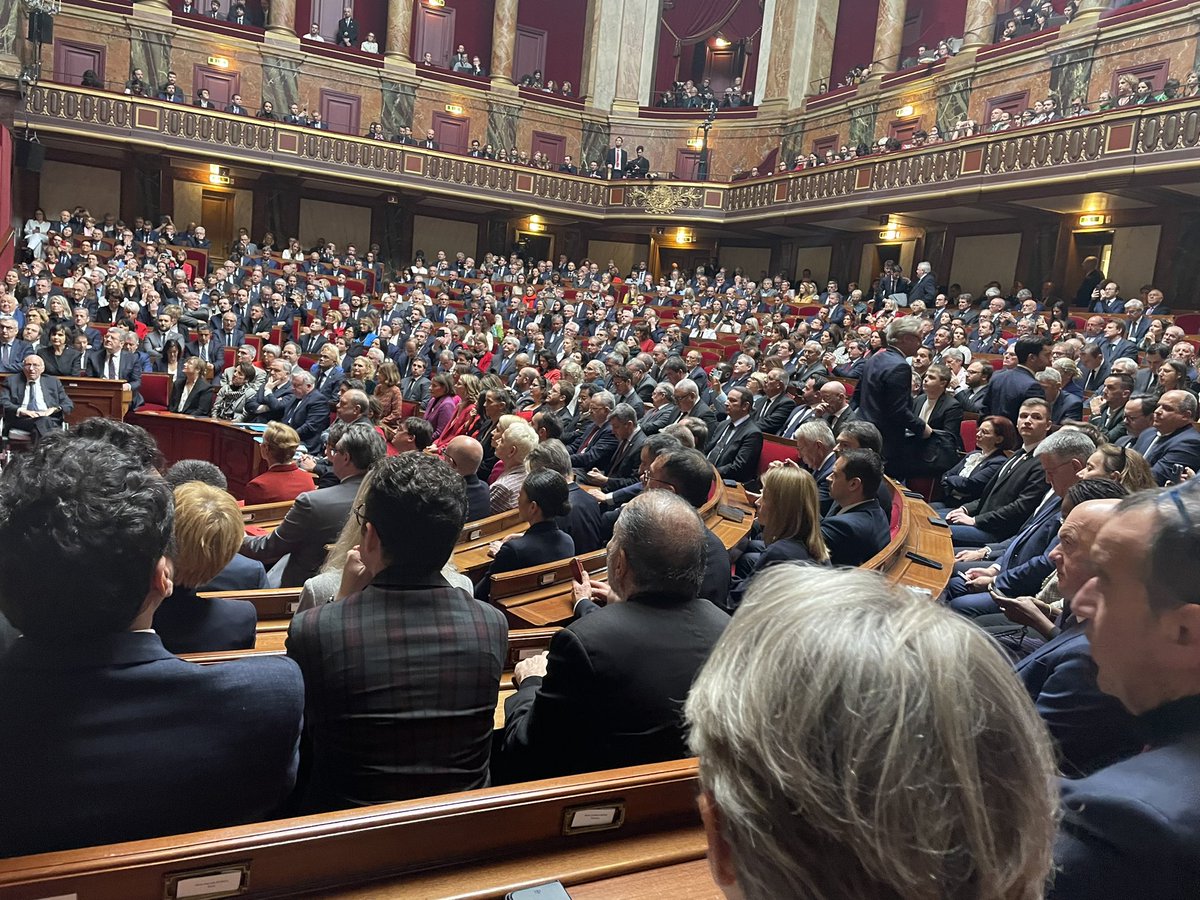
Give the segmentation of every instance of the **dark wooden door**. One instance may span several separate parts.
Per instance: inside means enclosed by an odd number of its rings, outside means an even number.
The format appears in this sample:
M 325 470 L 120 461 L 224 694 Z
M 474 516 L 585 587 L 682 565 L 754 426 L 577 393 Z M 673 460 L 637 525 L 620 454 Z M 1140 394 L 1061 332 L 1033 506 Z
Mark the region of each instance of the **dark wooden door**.
M 547 34 L 545 30 L 519 25 L 517 29 L 513 65 L 513 75 L 517 80 L 538 70 L 542 70 L 544 79 L 550 77 L 545 71 L 545 63 Z
M 208 89 L 210 100 L 215 104 L 217 108 L 223 110 L 230 101 L 233 95 L 240 93 L 240 74 L 238 73 L 198 64 L 193 67 L 193 100 L 201 89 Z M 247 105 L 243 99 L 243 106 Z
M 93 70 L 103 83 L 105 72 L 105 47 L 60 39 L 54 42 L 54 74 L 52 80 L 60 83 L 78 86 L 82 81 L 82 76 L 86 71 Z
M 557 135 L 534 131 L 532 137 L 531 156 L 539 151 L 548 157 L 555 167 L 562 163 L 565 152 L 565 137 Z
M 355 135 L 360 134 L 360 115 L 361 97 L 327 89 L 322 89 L 320 95 L 320 109 L 323 120 L 328 123 L 330 131 Z
M 469 119 L 438 112 L 433 112 L 431 125 L 440 150 L 447 153 L 465 154 L 469 143 Z
M 414 29 L 414 45 L 412 54 L 414 61 L 420 64 L 426 52 L 430 52 L 434 66 L 449 68 L 454 46 L 455 11 L 450 7 L 430 8 L 418 4 Z

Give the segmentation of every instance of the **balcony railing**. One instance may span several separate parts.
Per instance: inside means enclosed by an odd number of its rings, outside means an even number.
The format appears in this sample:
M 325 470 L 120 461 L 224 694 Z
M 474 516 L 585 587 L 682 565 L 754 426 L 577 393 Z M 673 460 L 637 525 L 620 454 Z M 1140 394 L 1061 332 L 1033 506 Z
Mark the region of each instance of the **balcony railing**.
M 447 195 L 468 193 L 474 198 L 534 210 L 555 210 L 590 219 L 665 219 L 734 223 L 783 215 L 794 217 L 905 200 L 958 198 L 958 202 L 999 188 L 1093 180 L 1099 176 L 1200 168 L 1200 99 L 1125 108 L 1099 114 L 730 184 L 726 183 L 604 181 L 276 123 L 124 95 L 42 83 L 29 90 L 27 108 L 30 126 L 46 133 L 88 133 L 97 138 L 169 149 L 251 165 L 271 165 Z

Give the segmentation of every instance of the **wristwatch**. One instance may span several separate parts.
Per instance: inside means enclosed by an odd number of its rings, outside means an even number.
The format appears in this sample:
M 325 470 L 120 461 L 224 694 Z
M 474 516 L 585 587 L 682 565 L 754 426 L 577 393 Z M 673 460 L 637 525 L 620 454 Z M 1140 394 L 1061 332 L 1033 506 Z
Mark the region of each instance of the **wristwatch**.
M 991 558 L 991 552 L 990 547 L 985 545 L 982 549 L 983 551 L 983 555 L 982 559 L 987 560 Z

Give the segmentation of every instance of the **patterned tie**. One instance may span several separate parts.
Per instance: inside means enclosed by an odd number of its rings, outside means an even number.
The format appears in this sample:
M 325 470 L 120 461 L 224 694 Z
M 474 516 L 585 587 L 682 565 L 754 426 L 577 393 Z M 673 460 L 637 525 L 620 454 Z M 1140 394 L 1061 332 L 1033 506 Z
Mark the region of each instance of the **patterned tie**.
M 107 366 L 107 378 L 112 379 L 116 379 L 117 377 L 115 357 L 109 355 Z

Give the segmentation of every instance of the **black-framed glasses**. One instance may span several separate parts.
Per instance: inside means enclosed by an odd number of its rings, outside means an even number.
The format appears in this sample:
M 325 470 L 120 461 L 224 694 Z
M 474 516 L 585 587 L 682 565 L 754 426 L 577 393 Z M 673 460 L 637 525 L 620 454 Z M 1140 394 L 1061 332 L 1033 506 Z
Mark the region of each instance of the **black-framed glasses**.
M 351 508 L 351 512 L 360 528 L 364 528 L 367 523 L 367 519 L 361 507 L 355 506 Z

